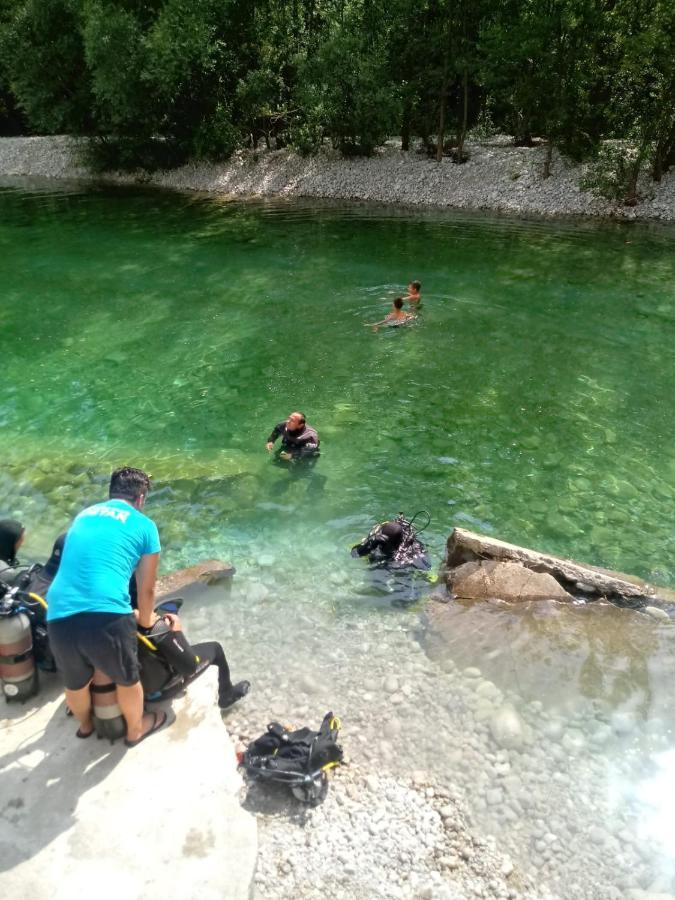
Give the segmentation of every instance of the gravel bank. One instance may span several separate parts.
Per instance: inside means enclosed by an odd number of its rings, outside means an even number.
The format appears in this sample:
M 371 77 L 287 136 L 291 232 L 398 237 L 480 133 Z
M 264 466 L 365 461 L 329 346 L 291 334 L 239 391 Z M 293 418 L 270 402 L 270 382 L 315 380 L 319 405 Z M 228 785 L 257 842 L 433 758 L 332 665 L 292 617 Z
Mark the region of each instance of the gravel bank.
M 486 896 L 498 900 L 548 900 L 551 896 L 547 890 L 536 889 L 531 878 L 525 877 L 508 856 L 498 851 L 494 837 L 478 838 L 470 831 L 458 790 L 431 784 L 428 775 L 419 772 L 410 782 L 384 775 L 364 774 L 350 767 L 339 771 L 324 803 L 315 809 L 292 805 L 279 790 L 272 795 L 268 786 L 264 792 L 258 785 L 251 785 L 244 805 L 257 813 L 262 837 L 256 875 L 254 900 L 281 900 L 293 896 L 314 900 L 332 897 L 344 900 L 408 900 L 460 900 Z M 284 817 L 285 828 L 278 828 L 279 815 Z
M 393 140 L 375 158 L 344 159 L 329 151 L 312 158 L 301 158 L 287 150 L 237 154 L 225 164 L 194 163 L 167 172 L 108 175 L 105 180 L 120 183 L 148 183 L 181 190 L 192 190 L 236 197 L 304 197 L 367 201 L 402 205 L 497 211 L 519 215 L 612 217 L 627 220 L 675 221 L 675 173 L 668 174 L 659 185 L 646 180 L 642 187 L 643 200 L 633 209 L 599 200 L 579 187 L 585 169 L 554 155 L 552 176 L 545 180 L 541 177 L 545 152 L 544 147 L 522 148 L 512 146 L 508 138 L 499 137 L 483 143 L 469 143 L 470 160 L 460 167 L 445 159 L 439 164 L 415 152 L 403 153 Z M 79 179 L 90 177 L 77 155 L 77 142 L 65 136 L 10 138 L 0 139 L 0 175 Z

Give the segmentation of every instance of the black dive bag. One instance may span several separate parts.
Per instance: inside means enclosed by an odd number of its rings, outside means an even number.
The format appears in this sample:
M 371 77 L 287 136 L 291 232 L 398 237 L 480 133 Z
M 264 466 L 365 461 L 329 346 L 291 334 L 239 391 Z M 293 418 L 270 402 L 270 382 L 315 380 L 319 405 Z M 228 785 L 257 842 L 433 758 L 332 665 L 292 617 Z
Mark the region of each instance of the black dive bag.
M 325 716 L 318 732 L 305 727 L 291 732 L 277 722 L 268 724 L 266 732 L 248 746 L 241 761 L 241 765 L 250 777 L 256 780 L 279 783 L 288 785 L 296 799 L 316 805 L 324 799 L 328 788 L 327 771 L 341 763 L 343 758 L 343 751 L 337 740 L 341 722 L 329 711 Z

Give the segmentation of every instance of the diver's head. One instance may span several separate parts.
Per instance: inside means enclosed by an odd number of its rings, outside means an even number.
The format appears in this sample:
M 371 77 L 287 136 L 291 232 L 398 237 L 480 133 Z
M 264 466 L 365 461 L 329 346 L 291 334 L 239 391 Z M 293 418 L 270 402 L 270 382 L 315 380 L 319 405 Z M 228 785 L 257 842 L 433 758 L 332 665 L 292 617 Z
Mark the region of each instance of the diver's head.
M 45 574 L 53 578 L 57 573 L 60 563 L 66 536 L 65 531 L 55 540 L 52 550 L 51 555 L 43 567 Z
M 387 521 L 381 527 L 381 533 L 387 540 L 388 547 L 392 550 L 398 549 L 404 537 L 402 525 L 396 521 Z
M 403 308 L 403 298 L 399 297 L 398 297 L 394 299 L 393 304 L 395 309 L 400 310 Z
M 293 432 L 302 430 L 306 423 L 306 418 L 303 412 L 294 411 L 289 415 L 286 421 L 286 425 L 288 430 Z
M 23 542 L 25 535 L 25 527 L 17 520 L 8 519 L 6 520 L 0 520 L 0 560 L 11 565 L 15 563 L 16 559 L 16 553 Z
M 142 509 L 150 487 L 150 477 L 140 469 L 129 467 L 124 467 L 115 470 L 111 476 L 109 491 L 109 498 L 125 500 L 138 509 Z
M 392 557 L 397 551 L 404 539 L 404 529 L 398 521 L 386 521 L 373 527 L 365 539 L 358 544 L 352 547 L 351 552 L 352 557 L 370 556 L 372 561 L 379 560 Z

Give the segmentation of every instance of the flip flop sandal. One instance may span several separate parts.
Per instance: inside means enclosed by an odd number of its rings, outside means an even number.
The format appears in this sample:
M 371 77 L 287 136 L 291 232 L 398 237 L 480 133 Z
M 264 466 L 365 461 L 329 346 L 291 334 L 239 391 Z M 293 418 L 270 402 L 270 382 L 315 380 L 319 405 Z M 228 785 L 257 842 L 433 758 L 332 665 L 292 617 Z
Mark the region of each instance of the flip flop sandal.
M 159 730 L 166 724 L 168 717 L 167 713 L 160 711 L 149 713 L 154 716 L 154 721 L 152 727 L 139 738 L 137 740 L 131 741 L 129 739 L 125 738 L 124 742 L 125 746 L 131 748 L 136 746 L 141 742 L 152 734 Z
M 78 728 L 75 735 L 77 738 L 84 739 L 88 738 L 94 733 L 95 729 L 94 727 L 88 732 L 83 732 L 81 728 Z

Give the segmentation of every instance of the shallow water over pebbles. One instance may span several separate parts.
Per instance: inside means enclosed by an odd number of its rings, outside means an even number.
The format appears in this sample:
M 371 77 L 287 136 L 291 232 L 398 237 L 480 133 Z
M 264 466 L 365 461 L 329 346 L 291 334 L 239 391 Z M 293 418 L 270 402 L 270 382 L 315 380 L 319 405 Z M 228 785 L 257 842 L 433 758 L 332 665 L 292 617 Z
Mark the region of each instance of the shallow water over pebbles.
M 349 548 L 380 517 L 428 507 L 433 521 L 425 536 L 436 565 L 453 524 L 672 584 L 673 433 L 673 229 L 523 222 L 320 204 L 236 204 L 141 191 L 34 192 L 25 183 L 0 190 L 0 337 L 5 375 L 0 390 L 4 461 L 0 477 L 0 514 L 21 516 L 31 529 L 25 553 L 39 559 L 78 509 L 102 495 L 111 466 L 130 461 L 149 467 L 156 482 L 147 510 L 160 524 L 165 570 L 213 556 L 233 561 L 238 570 L 230 590 L 209 589 L 186 598 L 186 628 L 193 638 L 222 637 L 236 677 L 251 677 L 255 690 L 229 721 L 234 733 L 257 735 L 269 720 L 316 724 L 329 707 L 343 716 L 345 746 L 360 766 L 399 774 L 421 769 L 464 796 L 479 832 L 496 834 L 501 845 L 560 897 L 619 898 L 632 889 L 675 893 L 670 816 L 675 777 L 673 715 L 668 693 L 674 660 L 671 627 L 634 612 L 600 607 L 434 605 L 430 610 L 396 608 L 368 582 L 363 563 L 349 558 Z M 262 446 L 272 424 L 300 405 L 321 432 L 324 453 L 313 473 L 290 473 L 272 466 Z M 361 324 L 379 318 L 403 283 L 415 275 L 424 281 L 422 322 L 405 333 L 374 335 Z

